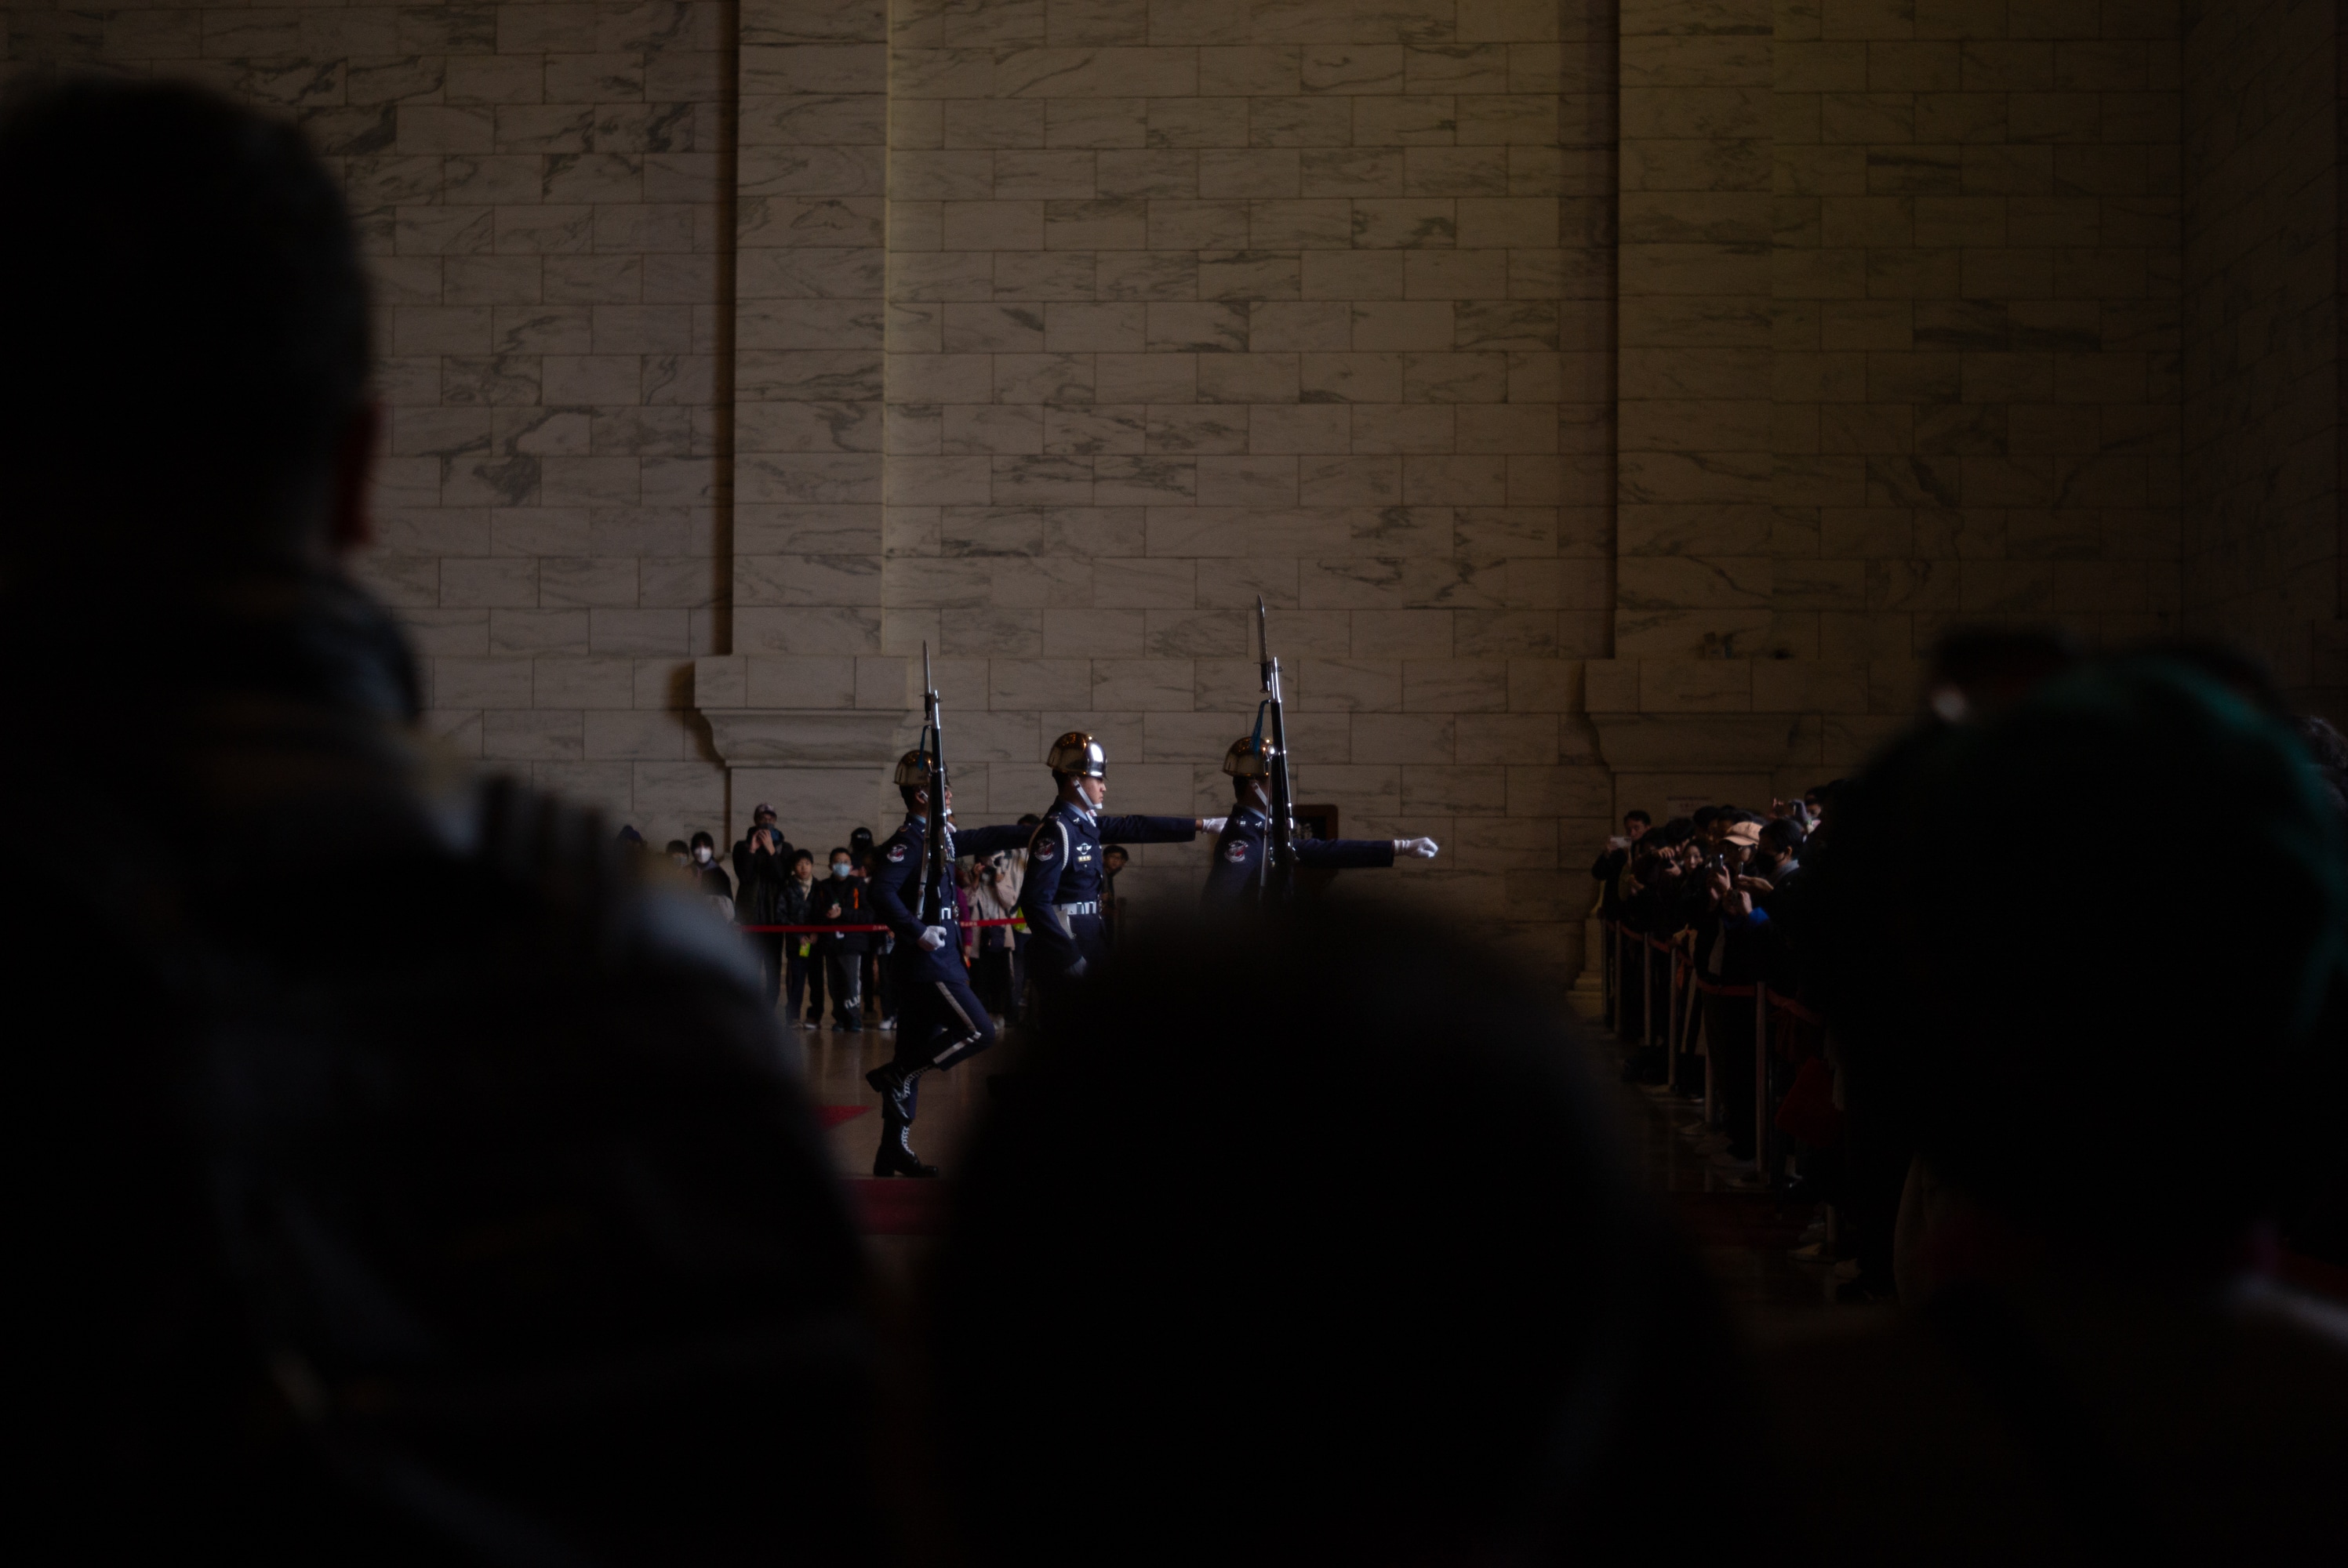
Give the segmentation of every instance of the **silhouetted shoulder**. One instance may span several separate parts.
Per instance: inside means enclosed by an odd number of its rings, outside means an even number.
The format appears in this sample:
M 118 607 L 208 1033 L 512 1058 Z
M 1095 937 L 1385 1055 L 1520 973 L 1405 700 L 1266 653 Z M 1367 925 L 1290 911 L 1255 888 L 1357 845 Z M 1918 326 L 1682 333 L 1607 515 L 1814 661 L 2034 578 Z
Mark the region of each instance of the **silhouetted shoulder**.
M 689 888 L 673 884 L 658 863 L 613 841 L 602 816 L 507 779 L 492 778 L 477 785 L 449 842 L 451 850 L 510 898 L 512 917 L 538 919 L 605 964 L 693 975 L 702 983 L 729 987 L 756 1001 L 756 966 L 745 947 Z
M 2272 1286 L 2252 1286 L 2219 1310 L 2191 1309 L 2118 1294 L 2004 1298 L 1987 1325 L 1936 1306 L 1901 1313 L 1848 1314 L 1781 1330 L 1759 1359 L 1787 1471 L 1814 1480 L 1789 1522 L 1825 1557 L 1865 1550 L 1909 1563 L 2065 1562 L 2174 1553 L 2178 1560 L 2251 1561 L 2296 1555 L 2301 1542 L 2339 1538 L 2348 1515 L 2336 1479 L 2348 1469 L 2348 1314 Z

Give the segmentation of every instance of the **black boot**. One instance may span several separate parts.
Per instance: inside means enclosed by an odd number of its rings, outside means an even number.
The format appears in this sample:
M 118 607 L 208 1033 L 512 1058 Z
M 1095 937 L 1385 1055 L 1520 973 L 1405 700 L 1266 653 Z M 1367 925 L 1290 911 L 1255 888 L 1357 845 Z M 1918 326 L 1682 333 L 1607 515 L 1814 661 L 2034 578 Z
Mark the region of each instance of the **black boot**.
M 922 1162 L 911 1147 L 909 1124 L 895 1116 L 884 1115 L 883 1138 L 874 1159 L 873 1174 L 877 1177 L 901 1176 L 919 1178 L 936 1178 L 939 1174 L 938 1168 Z
M 882 1097 L 886 1114 L 901 1122 L 910 1122 L 913 1112 L 915 1084 L 919 1072 L 908 1073 L 892 1061 L 871 1070 L 865 1075 L 869 1086 Z

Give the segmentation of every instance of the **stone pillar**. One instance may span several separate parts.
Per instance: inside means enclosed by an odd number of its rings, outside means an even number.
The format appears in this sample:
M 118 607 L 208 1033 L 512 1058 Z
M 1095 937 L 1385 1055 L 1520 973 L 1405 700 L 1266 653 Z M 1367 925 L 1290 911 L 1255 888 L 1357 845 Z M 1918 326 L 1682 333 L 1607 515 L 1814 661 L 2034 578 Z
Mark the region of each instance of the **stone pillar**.
M 1771 589 L 1772 71 L 1772 0 L 1625 0 L 1621 18 L 1621 230 L 1617 568 L 1614 652 L 1619 656 L 1729 659 L 1760 653 L 1769 632 Z
M 696 661 L 695 700 L 730 775 L 730 829 L 738 835 L 759 800 L 774 800 L 794 841 L 829 845 L 860 824 L 882 832 L 898 816 L 886 770 L 916 733 L 902 660 L 881 657 L 882 348 L 885 310 L 887 19 L 885 0 L 746 0 L 741 8 L 735 437 L 736 467 L 731 654 Z
M 754 805 L 763 801 L 777 804 L 784 830 L 797 845 L 817 849 L 845 842 L 850 828 L 864 825 L 883 836 L 901 816 L 901 804 L 889 784 L 893 763 L 918 739 L 919 713 L 903 702 L 901 661 L 735 655 L 702 658 L 695 664 L 695 702 L 710 727 L 713 746 L 730 772 L 734 833 L 745 832 Z M 857 682 L 860 671 L 872 677 L 871 702 L 859 706 Z

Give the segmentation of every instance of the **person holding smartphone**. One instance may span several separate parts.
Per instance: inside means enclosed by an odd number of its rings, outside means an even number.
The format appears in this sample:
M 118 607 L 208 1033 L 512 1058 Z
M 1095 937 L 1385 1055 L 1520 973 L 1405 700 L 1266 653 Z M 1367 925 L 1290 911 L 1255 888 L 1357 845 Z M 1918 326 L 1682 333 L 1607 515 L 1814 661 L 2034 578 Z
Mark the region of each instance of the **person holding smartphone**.
M 735 902 L 737 921 L 744 926 L 790 924 L 783 916 L 785 883 L 788 880 L 791 849 L 777 827 L 773 808 L 763 804 L 754 808 L 752 831 L 733 847 L 732 857 L 736 876 Z M 778 932 L 747 932 L 759 964 L 762 986 L 770 1009 L 775 1005 L 782 988 L 786 938 Z
M 1610 920 L 1618 917 L 1621 899 L 1621 884 L 1635 846 L 1653 825 L 1650 814 L 1639 808 L 1624 813 L 1622 834 L 1609 837 L 1604 849 L 1593 864 L 1591 875 L 1601 887 L 1600 914 Z

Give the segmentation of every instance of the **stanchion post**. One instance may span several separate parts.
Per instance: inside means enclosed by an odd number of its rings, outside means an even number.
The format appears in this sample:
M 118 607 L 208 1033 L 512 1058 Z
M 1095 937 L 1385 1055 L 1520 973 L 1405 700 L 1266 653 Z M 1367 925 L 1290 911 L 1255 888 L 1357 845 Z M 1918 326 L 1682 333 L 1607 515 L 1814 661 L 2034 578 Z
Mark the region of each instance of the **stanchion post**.
M 1684 1055 L 1694 1051 L 1695 1045 L 1700 1020 L 1702 994 L 1696 983 L 1696 970 L 1692 948 L 1687 955 L 1684 968 L 1687 979 L 1687 992 L 1677 1050 Z
M 1667 1090 L 1675 1088 L 1676 1070 L 1676 1045 L 1679 1023 L 1681 972 L 1677 946 L 1675 940 L 1665 955 L 1666 1004 L 1663 1021 L 1663 1042 L 1665 1053 L 1665 1071 L 1664 1085 Z
M 1714 1051 L 1709 1039 L 1708 1020 L 1700 1014 L 1692 1020 L 1692 1036 L 1704 1054 L 1704 1081 L 1702 1119 L 1707 1126 L 1716 1125 L 1719 1120 L 1719 1100 L 1716 1088 Z
M 1654 1030 L 1653 983 L 1653 950 L 1651 938 L 1643 932 L 1641 1048 L 1643 1052 L 1653 1046 Z
M 1601 953 L 1604 968 L 1603 980 L 1603 1015 L 1609 1031 L 1619 1030 L 1619 1014 L 1617 999 L 1619 954 L 1618 926 L 1613 920 L 1601 920 Z
M 1769 993 L 1765 982 L 1756 981 L 1755 988 L 1756 1013 L 1756 1088 L 1755 1100 L 1756 1173 L 1766 1181 L 1770 1166 L 1768 1147 L 1770 1126 L 1768 1081 L 1769 1061 Z
M 1686 979 L 1686 994 L 1681 1021 L 1681 1031 L 1677 1048 L 1683 1056 L 1694 1052 L 1698 1033 L 1702 1011 L 1702 993 L 1697 982 L 1698 979 L 1694 946 L 1690 945 L 1685 951 L 1684 968 Z
M 1685 1056 L 1695 1048 L 1695 1023 L 1698 1010 L 1703 1005 L 1703 990 L 1695 989 L 1695 948 L 1688 948 L 1681 962 L 1681 972 L 1686 979 L 1689 992 L 1679 1006 L 1679 1056 Z

